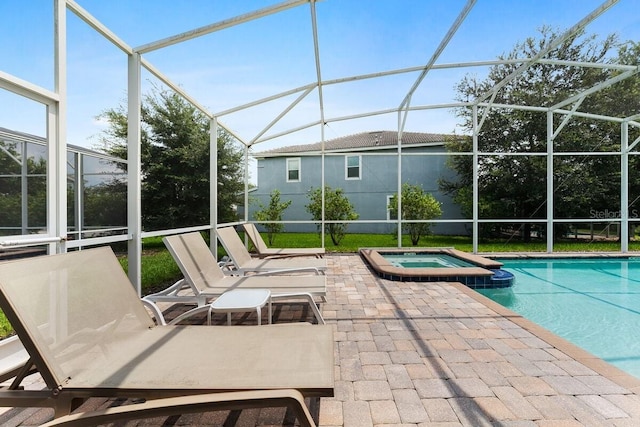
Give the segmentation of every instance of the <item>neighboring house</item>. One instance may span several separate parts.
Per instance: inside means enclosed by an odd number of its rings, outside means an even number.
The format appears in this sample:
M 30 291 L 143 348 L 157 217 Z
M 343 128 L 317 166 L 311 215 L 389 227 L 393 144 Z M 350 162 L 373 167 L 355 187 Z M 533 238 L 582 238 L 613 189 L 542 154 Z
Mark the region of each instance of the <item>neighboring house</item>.
M 333 189 L 342 188 L 362 221 L 382 221 L 392 219 L 388 207 L 389 200 L 398 190 L 398 133 L 394 131 L 375 131 L 361 133 L 325 141 L 324 145 L 325 159 L 324 183 Z M 282 201 L 292 200 L 292 204 L 284 213 L 283 220 L 288 221 L 312 220 L 305 207 L 309 202 L 308 193 L 310 189 L 320 187 L 322 183 L 321 166 L 322 143 L 291 146 L 255 153 L 257 164 L 257 188 L 250 194 L 253 200 L 268 206 L 271 191 L 280 190 Z M 425 133 L 404 132 L 402 138 L 402 181 L 412 184 L 421 184 L 425 192 L 431 193 L 442 205 L 443 214 L 439 219 L 462 219 L 459 207 L 453 203 L 450 197 L 439 191 L 438 180 L 444 177 L 451 180 L 456 174 L 444 164 L 447 157 L 444 142 L 446 135 Z M 393 223 L 361 223 L 348 225 L 348 233 L 392 233 L 397 227 Z M 466 234 L 464 226 L 458 223 L 440 223 L 431 228 L 436 234 Z M 309 224 L 285 224 L 285 231 L 299 232 L 316 230 L 316 226 Z M 253 213 L 260 208 L 254 201 L 249 208 L 249 219 L 253 221 Z M 418 153 L 430 153 L 425 156 Z

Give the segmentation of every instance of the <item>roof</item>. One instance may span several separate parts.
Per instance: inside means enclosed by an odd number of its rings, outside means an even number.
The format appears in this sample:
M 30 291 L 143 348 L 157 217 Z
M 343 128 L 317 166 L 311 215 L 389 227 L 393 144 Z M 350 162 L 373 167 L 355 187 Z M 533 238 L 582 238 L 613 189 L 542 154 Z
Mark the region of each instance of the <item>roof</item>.
M 380 147 L 390 147 L 397 146 L 398 140 L 398 131 L 369 131 L 345 136 L 325 141 L 324 146 L 325 151 L 365 150 Z M 444 143 L 445 139 L 448 135 L 443 134 L 412 132 L 402 132 L 402 146 L 431 145 L 440 145 Z M 254 153 L 254 156 L 263 157 L 277 156 L 283 154 L 317 152 L 322 151 L 322 142 L 315 143 L 281 147 L 261 152 Z
M 47 145 L 47 139 L 43 137 L 31 134 L 13 130 L 4 127 L 0 127 L 0 142 L 4 138 L 12 140 L 18 140 L 41 145 Z M 128 160 L 112 156 L 103 152 L 90 149 L 76 145 L 71 144 L 67 144 L 67 150 L 69 151 L 87 154 L 93 156 L 125 163 L 127 163 Z

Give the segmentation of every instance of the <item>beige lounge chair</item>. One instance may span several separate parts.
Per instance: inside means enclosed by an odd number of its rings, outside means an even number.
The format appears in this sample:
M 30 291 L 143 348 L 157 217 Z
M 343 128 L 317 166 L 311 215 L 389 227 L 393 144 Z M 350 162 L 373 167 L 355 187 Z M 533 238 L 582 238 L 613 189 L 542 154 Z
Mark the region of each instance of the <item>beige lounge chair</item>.
M 259 257 L 261 258 L 268 257 L 281 257 L 304 256 L 313 256 L 320 259 L 325 253 L 325 248 L 269 248 L 264 241 L 255 225 L 252 223 L 244 223 L 242 226 L 245 232 L 253 244 Z
M 303 401 L 304 397 L 332 396 L 334 384 L 334 348 L 332 326 L 301 326 L 286 324 L 275 326 L 156 326 L 142 303 L 110 248 L 103 247 L 55 255 L 0 263 L 0 305 L 31 358 L 10 386 L 0 389 L 0 405 L 14 407 L 53 407 L 56 419 L 51 425 L 94 425 L 121 420 L 223 409 L 288 405 L 294 409 L 303 425 L 315 425 Z M 134 404 L 94 412 L 68 415 L 89 397 L 145 399 L 146 403 Z M 28 390 L 20 387 L 26 374 L 35 365 L 47 386 L 42 390 Z
M 301 298 L 307 300 L 319 324 L 325 324 L 324 320 L 315 303 L 314 297 L 326 297 L 326 275 L 311 275 L 307 276 L 263 275 L 237 276 L 225 275 L 202 236 L 199 232 L 164 237 L 163 241 L 179 267 L 184 277 L 172 286 L 160 292 L 145 296 L 143 300 L 158 302 L 194 303 L 200 308 L 181 314 L 181 319 L 207 309 L 206 304 L 212 299 L 228 291 L 236 289 L 269 289 L 273 300 L 288 300 Z
M 248 273 L 263 272 L 268 272 L 272 274 L 310 271 L 314 271 L 320 273 L 326 271 L 326 260 L 322 259 L 297 257 L 293 259 L 261 259 L 253 258 L 250 254 L 236 231 L 233 227 L 222 227 L 216 229 L 217 238 L 222 244 L 230 259 L 232 260 L 233 274 L 237 274 L 244 275 Z

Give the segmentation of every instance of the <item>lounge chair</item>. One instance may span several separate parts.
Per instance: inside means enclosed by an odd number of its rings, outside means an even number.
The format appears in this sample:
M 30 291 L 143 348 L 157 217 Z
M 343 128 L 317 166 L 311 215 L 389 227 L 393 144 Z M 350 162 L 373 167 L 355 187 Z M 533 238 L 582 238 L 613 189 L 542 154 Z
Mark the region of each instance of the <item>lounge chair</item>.
M 272 274 L 310 271 L 323 272 L 326 270 L 326 259 L 321 259 L 296 257 L 295 259 L 258 259 L 252 257 L 234 228 L 232 227 L 223 227 L 215 229 L 218 239 L 222 244 L 232 262 L 233 274 L 237 274 L 244 275 L 248 273 L 263 272 L 268 272 Z
M 304 425 L 315 425 L 303 401 L 304 397 L 332 396 L 334 384 L 334 348 L 332 326 L 302 326 L 286 324 L 275 326 L 156 326 L 142 303 L 110 248 L 102 247 L 56 255 L 0 263 L 0 306 L 14 328 L 30 358 L 10 386 L 0 390 L 0 405 L 16 407 L 53 407 L 56 418 L 51 425 L 94 425 L 117 420 L 222 409 L 290 405 Z M 68 415 L 89 397 L 145 399 L 145 403 L 135 404 L 89 413 Z M 20 387 L 24 377 L 35 365 L 47 387 L 42 390 L 25 390 Z
M 198 232 L 163 237 L 163 241 L 179 267 L 184 277 L 172 286 L 160 292 L 145 296 L 143 300 L 158 302 L 192 303 L 200 307 L 199 311 L 206 310 L 205 305 L 212 299 L 230 290 L 237 289 L 270 289 L 272 300 L 288 300 L 302 298 L 308 302 L 319 324 L 325 323 L 314 301 L 314 297 L 326 297 L 326 276 L 322 275 L 299 276 L 269 275 L 232 276 L 226 275 L 218 265 L 202 235 Z M 192 310 L 183 314 L 180 318 L 185 318 L 196 313 Z
M 313 256 L 320 259 L 325 253 L 325 248 L 269 248 L 264 241 L 255 225 L 252 223 L 244 223 L 242 226 L 245 232 L 251 241 L 257 253 L 260 258 L 269 257 L 281 257 L 304 256 Z

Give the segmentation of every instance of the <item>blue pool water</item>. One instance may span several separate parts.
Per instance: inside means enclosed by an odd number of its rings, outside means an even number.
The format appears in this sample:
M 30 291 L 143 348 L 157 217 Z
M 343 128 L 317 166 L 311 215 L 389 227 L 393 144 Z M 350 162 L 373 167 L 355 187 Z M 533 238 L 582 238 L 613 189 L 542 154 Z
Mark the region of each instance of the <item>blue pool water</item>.
M 383 257 L 393 265 L 398 267 L 409 268 L 444 268 L 467 267 L 474 267 L 476 265 L 450 255 L 444 254 L 438 254 L 414 252 L 408 252 L 406 253 L 401 253 L 383 254 Z
M 477 290 L 482 294 L 599 357 L 635 376 L 640 378 L 640 259 L 552 259 L 499 260 L 504 263 L 503 268 L 514 274 L 516 278 L 515 285 L 510 288 Z

